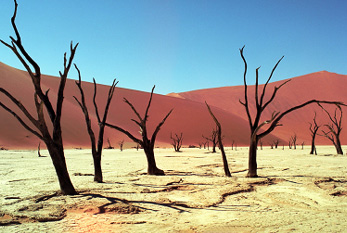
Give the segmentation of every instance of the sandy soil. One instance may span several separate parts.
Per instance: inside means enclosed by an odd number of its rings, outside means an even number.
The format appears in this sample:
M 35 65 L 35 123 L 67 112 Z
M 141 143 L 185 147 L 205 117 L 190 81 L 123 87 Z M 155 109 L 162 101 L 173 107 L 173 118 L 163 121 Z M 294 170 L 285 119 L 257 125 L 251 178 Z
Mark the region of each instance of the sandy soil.
M 157 165 L 166 171 L 167 175 L 158 177 L 145 175 L 146 165 L 144 152 L 131 149 L 122 151 L 116 150 L 105 150 L 102 159 L 105 183 L 99 184 L 93 182 L 93 168 L 90 150 L 66 150 L 67 162 L 72 181 L 81 195 L 73 196 L 60 196 L 56 192 L 59 188 L 51 160 L 46 151 L 40 152 L 48 157 L 39 158 L 36 151 L 0 151 L 0 172 L 1 177 L 0 202 L 0 232 L 347 232 L 347 156 L 336 156 L 333 147 L 318 147 L 318 156 L 308 155 L 308 149 L 287 150 L 263 148 L 258 154 L 259 178 L 245 178 L 247 163 L 247 148 L 240 148 L 236 151 L 227 148 L 227 154 L 233 177 L 229 178 L 224 177 L 220 153 L 214 154 L 202 149 L 183 149 L 183 153 L 176 153 L 171 149 L 156 149 Z

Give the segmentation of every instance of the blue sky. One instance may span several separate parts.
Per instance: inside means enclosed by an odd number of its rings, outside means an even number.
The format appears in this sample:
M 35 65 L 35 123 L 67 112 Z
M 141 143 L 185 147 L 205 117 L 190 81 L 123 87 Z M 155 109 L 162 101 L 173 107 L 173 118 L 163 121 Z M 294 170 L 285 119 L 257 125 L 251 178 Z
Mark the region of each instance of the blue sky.
M 224 86 L 242 85 L 243 63 L 238 50 L 245 44 L 245 55 L 249 65 L 249 83 L 253 83 L 255 68 L 261 65 L 260 78 L 263 84 L 280 56 L 285 56 L 274 76 L 273 81 L 284 79 L 323 70 L 347 75 L 347 1 L 341 0 L 224 0 L 60 0 L 18 0 L 19 5 L 17 19 L 17 23 L 25 48 L 40 65 L 42 73 L 58 76 L 58 71 L 62 69 L 63 55 L 69 48 L 70 41 L 80 43 L 75 60 L 81 71 L 84 81 L 91 81 L 94 76 L 98 83 L 110 85 L 116 77 L 120 87 L 148 91 L 156 84 L 156 92 L 161 94 Z M 9 35 L 14 35 L 10 22 L 14 7 L 13 0 L 1 0 L 0 17 L 0 38 L 9 42 Z M 0 62 L 22 69 L 23 67 L 9 49 L 0 44 Z M 69 78 L 77 78 L 77 72 L 72 69 Z

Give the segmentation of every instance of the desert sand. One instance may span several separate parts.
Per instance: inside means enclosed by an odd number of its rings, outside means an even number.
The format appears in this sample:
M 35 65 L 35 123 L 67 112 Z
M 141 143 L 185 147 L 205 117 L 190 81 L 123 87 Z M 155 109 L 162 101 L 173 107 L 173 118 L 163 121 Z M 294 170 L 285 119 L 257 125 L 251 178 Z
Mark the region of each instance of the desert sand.
M 65 151 L 69 172 L 74 185 L 80 194 L 76 196 L 60 196 L 57 192 L 59 188 L 53 165 L 47 151 L 42 150 L 41 154 L 47 157 L 38 157 L 37 151 L 19 150 L 0 151 L 0 172 L 1 176 L 0 205 L 1 220 L 0 232 L 347 232 L 347 155 L 336 155 L 333 147 L 319 146 L 317 156 L 309 154 L 309 148 L 291 150 L 284 148 L 258 150 L 258 169 L 259 178 L 246 178 L 248 148 L 238 146 L 237 151 L 227 147 L 226 153 L 232 174 L 231 178 L 224 177 L 220 153 L 211 153 L 206 149 L 193 149 L 183 148 L 181 153 L 173 152 L 173 148 L 155 149 L 158 167 L 165 170 L 166 176 L 146 176 L 146 161 L 143 151 L 134 149 L 118 150 L 104 150 L 102 164 L 105 183 L 94 183 L 92 159 L 90 149 L 79 150 L 73 149 Z
M 238 102 L 244 98 L 244 86 L 227 87 L 215 88 L 163 95 L 155 94 L 149 112 L 148 128 L 151 133 L 168 112 L 173 108 L 174 110 L 161 129 L 156 141 L 156 145 L 166 146 L 171 144 L 170 134 L 183 133 L 185 145 L 196 145 L 204 140 L 201 135 L 209 136 L 215 126 L 214 122 L 208 112 L 205 104 L 206 100 L 223 126 L 224 145 L 231 146 L 233 142 L 240 146 L 248 146 L 249 138 L 249 125 L 244 107 Z M 346 102 L 347 96 L 345 89 L 347 85 L 347 76 L 323 71 L 292 78 L 289 83 L 281 88 L 276 97 L 262 117 L 261 121 L 269 120 L 274 111 L 284 111 L 288 109 L 311 99 L 331 100 Z M 87 132 L 83 114 L 73 96 L 80 98 L 80 94 L 73 78 L 78 78 L 72 73 L 67 82 L 64 94 L 64 100 L 62 118 L 63 135 L 65 148 L 71 149 L 80 147 L 85 148 L 90 147 L 90 141 Z M 307 146 L 311 139 L 309 124 L 313 119 L 315 110 L 317 114 L 317 125 L 323 125 L 329 123 L 328 116 L 316 105 L 311 105 L 285 116 L 280 122 L 284 125 L 277 128 L 263 140 L 264 146 L 276 139 L 280 139 L 281 144 L 287 144 L 291 136 L 297 134 L 299 145 L 304 141 Z M 144 114 L 150 94 L 145 92 L 117 87 L 111 104 L 107 122 L 121 127 L 138 136 L 138 127 L 131 119 L 136 117 L 129 106 L 122 101 L 124 97 L 133 103 L 140 114 Z M 36 149 L 41 141 L 24 129 L 12 115 L 0 107 L 0 146 L 9 149 Z M 27 72 L 8 66 L 0 62 L 0 78 L 1 86 L 13 94 L 34 116 L 35 108 L 33 98 L 34 89 Z M 97 130 L 97 119 L 92 102 L 93 90 L 93 83 L 83 82 L 83 87 L 86 94 L 86 99 L 93 128 Z M 50 98 L 54 103 L 60 78 L 46 75 L 42 76 L 42 86 L 44 91 L 50 89 Z M 108 138 L 113 146 L 117 146 L 119 141 L 125 140 L 125 144 L 129 145 L 132 141 L 121 133 L 107 128 L 105 132 L 105 143 Z M 99 111 L 103 112 L 109 87 L 105 85 L 98 85 L 98 92 L 96 100 L 99 106 Z M 269 83 L 265 100 L 269 99 L 275 86 L 281 85 L 284 80 L 277 82 Z M 21 112 L 5 96 L 1 95 L 1 101 L 18 113 Z M 320 145 L 330 145 L 330 141 L 323 137 L 316 137 L 316 143 Z M 250 96 L 254 95 L 253 76 L 249 74 L 249 92 Z M 347 140 L 347 130 L 342 130 L 340 138 L 344 145 Z M 342 117 L 342 125 L 347 125 L 347 117 Z M 231 77 L 231 79 L 241 79 L 244 77 Z M 334 108 L 328 108 L 330 112 L 334 113 Z M 45 143 L 41 142 L 42 149 Z

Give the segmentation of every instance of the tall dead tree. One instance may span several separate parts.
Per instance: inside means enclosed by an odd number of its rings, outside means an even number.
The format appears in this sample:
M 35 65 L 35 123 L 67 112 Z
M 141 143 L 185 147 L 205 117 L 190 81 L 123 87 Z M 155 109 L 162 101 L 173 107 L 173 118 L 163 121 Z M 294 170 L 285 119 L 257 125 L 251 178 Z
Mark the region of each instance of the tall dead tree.
M 332 104 L 343 105 L 343 103 L 334 101 L 329 101 L 311 100 L 307 101 L 302 104 L 293 107 L 283 112 L 278 112 L 274 111 L 270 119 L 265 121 L 261 122 L 261 117 L 264 111 L 268 106 L 274 99 L 279 89 L 289 82 L 290 80 L 285 81 L 280 85 L 275 87 L 272 93 L 267 101 L 264 100 L 268 84 L 272 77 L 275 70 L 280 62 L 283 58 L 279 59 L 275 66 L 273 68 L 269 77 L 264 85 L 259 97 L 258 73 L 260 66 L 256 70 L 255 96 L 254 94 L 255 102 L 255 114 L 254 119 L 252 118 L 250 105 L 248 99 L 248 86 L 246 81 L 247 69 L 247 63 L 245 58 L 243 54 L 244 47 L 240 49 L 240 54 L 244 63 L 244 101 L 239 101 L 245 108 L 247 116 L 249 123 L 251 133 L 250 137 L 249 154 L 248 170 L 247 177 L 257 177 L 257 145 L 259 140 L 270 133 L 278 126 L 280 126 L 279 121 L 286 115 L 294 111 L 313 103 L 319 103 Z M 259 131 L 264 125 L 269 125 L 267 129 L 262 132 Z
M 80 92 L 81 96 L 81 100 L 74 96 L 74 98 L 79 105 L 84 115 L 88 133 L 90 138 L 92 154 L 94 166 L 94 181 L 99 183 L 103 182 L 103 178 L 101 165 L 101 161 L 103 145 L 104 138 L 105 124 L 107 117 L 109 108 L 113 95 L 116 86 L 118 82 L 117 83 L 115 79 L 109 89 L 107 100 L 102 120 L 100 117 L 98 107 L 96 101 L 97 89 L 97 85 L 95 80 L 93 77 L 94 88 L 93 103 L 98 122 L 99 130 L 98 134 L 98 138 L 96 140 L 95 134 L 92 128 L 91 121 L 86 103 L 84 92 L 82 86 L 81 75 L 80 71 L 76 65 L 74 64 L 79 76 L 79 80 L 75 82 Z
M 315 112 L 313 120 L 313 123 L 308 123 L 310 124 L 310 128 L 309 129 L 311 133 L 311 149 L 310 154 L 314 154 L 314 152 L 316 156 L 317 154 L 315 143 L 315 139 L 318 131 L 320 127 L 321 126 L 317 124 L 316 119 L 316 112 Z
M 55 110 L 49 96 L 49 89 L 44 91 L 41 85 L 41 72 L 39 66 L 27 52 L 23 46 L 20 34 L 15 23 L 18 5 L 16 0 L 14 0 L 15 6 L 14 14 L 11 19 L 12 26 L 16 34 L 16 38 L 10 36 L 11 44 L 6 43 L 2 40 L 0 40 L 2 44 L 11 49 L 26 69 L 32 81 L 35 90 L 34 95 L 35 110 L 37 115 L 36 117 L 30 113 L 24 105 L 10 93 L 1 87 L 0 92 L 4 94 L 25 116 L 32 125 L 27 124 L 16 112 L 2 102 L 0 102 L 0 106 L 15 117 L 23 127 L 39 138 L 45 143 L 48 150 L 57 174 L 62 194 L 69 195 L 77 194 L 71 180 L 67 169 L 64 151 L 62 136 L 61 119 L 64 94 L 64 90 L 67 78 L 78 44 L 74 46 L 71 42 L 70 51 L 71 53 L 68 59 L 65 52 L 64 57 L 64 68 L 63 72 L 59 72 L 60 76 L 60 82 L 57 94 L 56 106 Z M 48 114 L 49 120 L 45 120 L 45 110 Z
M 213 129 L 211 133 L 210 137 L 207 137 L 203 135 L 201 136 L 207 140 L 207 142 L 212 142 L 212 147 L 213 145 L 212 152 L 212 153 L 216 153 L 216 147 L 218 143 L 218 129 L 216 128 L 217 129 Z
M 216 124 L 216 129 L 218 137 L 218 142 L 222 157 L 223 163 L 224 172 L 227 177 L 231 177 L 231 175 L 228 164 L 226 155 L 224 149 L 224 147 L 222 141 L 222 130 L 221 125 L 218 120 L 213 113 L 210 107 L 205 100 L 206 105 L 211 116 L 215 122 Z
M 181 146 L 182 148 L 183 138 L 183 133 L 182 133 L 179 135 L 175 133 L 174 137 L 171 132 L 170 137 L 172 139 L 172 143 L 171 144 L 174 148 L 175 152 L 180 152 Z
M 125 103 L 129 105 L 137 117 L 139 119 L 130 119 L 134 122 L 140 127 L 141 139 L 138 138 L 129 132 L 118 126 L 107 123 L 106 122 L 106 126 L 117 130 L 123 133 L 136 143 L 140 144 L 144 151 L 146 155 L 148 166 L 147 175 L 164 175 L 164 171 L 158 168 L 157 167 L 154 154 L 154 147 L 156 138 L 158 133 L 168 117 L 172 113 L 173 109 L 171 109 L 161 122 L 157 126 L 154 131 L 150 139 L 148 138 L 147 125 L 148 117 L 148 113 L 151 103 L 155 86 L 154 85 L 151 92 L 149 101 L 143 118 L 141 116 L 130 101 L 124 98 Z
M 322 105 L 319 106 L 325 111 L 329 118 L 331 122 L 330 124 L 325 124 L 324 126 L 329 130 L 322 130 L 323 136 L 324 136 L 330 140 L 336 148 L 337 154 L 343 154 L 343 153 L 340 140 L 340 136 L 342 129 L 342 110 L 341 106 L 337 105 L 337 109 L 336 107 L 333 117 Z

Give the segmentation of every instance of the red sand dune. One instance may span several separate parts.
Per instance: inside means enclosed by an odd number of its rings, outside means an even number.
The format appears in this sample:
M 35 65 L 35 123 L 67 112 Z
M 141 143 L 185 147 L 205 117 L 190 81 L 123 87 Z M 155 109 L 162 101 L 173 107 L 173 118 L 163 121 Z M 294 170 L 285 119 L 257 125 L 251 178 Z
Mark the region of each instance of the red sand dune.
M 158 134 L 157 146 L 170 146 L 170 133 L 183 133 L 184 145 L 196 145 L 203 140 L 202 135 L 208 136 L 214 127 L 214 123 L 208 112 L 204 103 L 205 99 L 211 106 L 222 125 L 225 145 L 231 145 L 232 140 L 239 146 L 248 144 L 249 132 L 245 111 L 238 101 L 243 95 L 243 86 L 236 86 L 202 90 L 180 93 L 176 93 L 166 96 L 154 94 L 149 114 L 149 129 L 150 134 L 172 107 L 174 110 Z M 269 108 L 269 112 L 264 119 L 270 115 L 273 110 L 284 110 L 289 107 L 312 98 L 344 101 L 347 100 L 347 94 L 343 89 L 347 81 L 347 76 L 324 72 L 320 72 L 295 78 L 280 90 L 278 97 Z M 68 80 L 64 94 L 63 115 L 62 121 L 64 144 L 66 148 L 91 147 L 82 112 L 73 97 L 81 98 L 74 80 Z M 128 105 L 124 104 L 123 97 L 127 98 L 137 109 L 140 114 L 144 113 L 150 93 L 121 88 L 116 88 L 115 94 L 110 107 L 108 122 L 122 127 L 135 135 L 139 136 L 139 128 L 131 119 L 136 117 Z M 327 119 L 319 108 L 311 106 L 290 115 L 282 122 L 284 126 L 276 129 L 273 134 L 264 139 L 264 144 L 277 138 L 285 143 L 294 132 L 298 135 L 298 144 L 304 140 L 308 145 L 310 137 L 307 122 L 311 122 L 315 108 L 321 124 L 326 123 Z M 0 146 L 11 149 L 16 148 L 36 148 L 41 141 L 23 128 L 14 117 L 0 108 Z M 27 107 L 35 115 L 33 100 L 33 86 L 27 73 L 0 63 L 0 74 L 1 86 L 9 91 Z M 133 142 L 124 135 L 112 129 L 106 129 L 104 144 L 106 148 L 108 137 L 113 147 L 118 147 L 118 142 L 124 139 L 126 146 L 134 146 Z M 55 103 L 55 98 L 60 78 L 49 76 L 43 76 L 42 81 L 43 90 L 50 89 L 49 94 L 50 99 Z M 96 134 L 98 130 L 94 108 L 92 104 L 93 84 L 84 82 L 83 86 L 85 91 L 90 114 Z M 99 105 L 100 115 L 103 113 L 109 86 L 98 85 L 97 101 Z M 14 109 L 18 109 L 2 94 L 0 101 Z M 342 138 L 344 145 L 347 138 L 347 131 L 342 131 Z M 322 138 L 317 138 L 320 144 L 331 144 Z M 268 95 L 273 86 L 280 83 L 269 84 Z
M 263 120 L 269 120 L 273 111 L 283 111 L 312 99 L 322 100 L 339 101 L 347 103 L 347 94 L 346 90 L 347 84 L 347 75 L 341 75 L 324 71 L 314 73 L 293 78 L 290 82 L 283 86 L 278 92 L 275 99 L 264 112 Z M 315 104 L 312 104 L 291 113 L 284 117 L 281 122 L 283 126 L 277 128 L 273 131 L 273 135 L 281 139 L 282 143 L 288 144 L 290 136 L 296 134 L 300 145 L 304 141 L 305 145 L 310 144 L 311 138 L 309 128 L 309 122 L 313 121 L 314 114 L 315 110 L 317 114 L 317 123 L 321 126 L 330 122 L 325 112 Z M 247 118 L 244 107 L 239 103 L 239 99 L 244 100 L 244 86 L 235 86 L 231 87 L 225 87 L 192 91 L 181 93 L 175 93 L 181 98 L 198 102 L 202 102 L 207 101 L 209 104 L 239 116 L 247 121 Z M 285 80 L 277 82 L 270 83 L 266 90 L 265 101 L 269 99 L 275 87 L 281 85 Z M 317 137 L 317 143 L 322 144 L 332 144 L 325 137 Z M 342 130 L 341 137 L 342 144 L 347 144 L 347 130 Z M 249 86 L 249 93 L 252 97 L 248 98 L 254 102 L 254 86 Z M 334 115 L 335 106 L 328 106 L 324 105 L 327 110 Z M 343 115 L 342 122 L 342 126 L 347 125 L 347 117 Z M 263 138 L 264 144 L 268 144 L 269 139 Z M 258 88 L 262 91 L 263 84 Z M 254 83 L 247 83 L 250 85 Z

